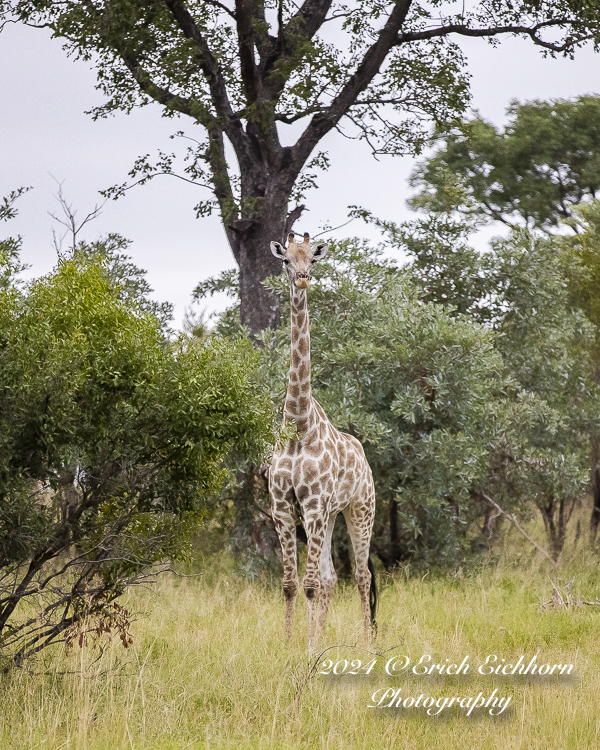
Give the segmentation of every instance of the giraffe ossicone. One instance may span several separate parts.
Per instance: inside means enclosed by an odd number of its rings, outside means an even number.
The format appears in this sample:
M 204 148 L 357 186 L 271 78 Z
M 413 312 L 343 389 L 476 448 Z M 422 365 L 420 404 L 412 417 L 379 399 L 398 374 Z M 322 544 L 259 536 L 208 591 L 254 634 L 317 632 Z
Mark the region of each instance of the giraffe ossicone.
M 281 544 L 284 570 L 283 583 L 285 602 L 285 633 L 290 636 L 299 581 L 297 566 L 297 525 L 302 525 L 306 531 L 308 551 L 303 586 L 307 601 L 309 651 L 313 649 L 323 633 L 330 601 L 337 578 L 331 555 L 331 540 L 337 514 L 343 513 L 354 551 L 356 580 L 360 594 L 365 640 L 370 647 L 374 620 L 375 598 L 369 600 L 374 584 L 369 564 L 369 550 L 375 514 L 375 492 L 372 473 L 360 442 L 352 436 L 338 431 L 329 421 L 323 409 L 312 395 L 310 378 L 311 370 L 310 330 L 306 291 L 310 285 L 312 264 L 325 256 L 327 249 L 326 242 L 311 246 L 309 235 L 305 234 L 301 243 L 296 243 L 291 232 L 286 249 L 278 242 L 271 242 L 271 252 L 283 261 L 290 283 L 291 311 L 291 353 L 287 392 L 284 407 L 284 421 L 295 421 L 298 436 L 273 453 L 269 475 L 269 488 L 272 504 L 272 515 Z

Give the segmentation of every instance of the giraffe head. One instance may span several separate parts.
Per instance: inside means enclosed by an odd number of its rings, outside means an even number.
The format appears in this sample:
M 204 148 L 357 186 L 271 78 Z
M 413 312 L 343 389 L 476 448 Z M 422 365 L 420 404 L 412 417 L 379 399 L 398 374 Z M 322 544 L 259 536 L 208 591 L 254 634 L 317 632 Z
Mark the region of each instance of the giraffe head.
M 291 284 L 301 289 L 306 289 L 310 285 L 312 264 L 325 256 L 328 248 L 327 243 L 320 243 L 311 247 L 308 233 L 304 234 L 303 243 L 294 242 L 294 233 L 290 233 L 288 239 L 288 246 L 286 250 L 279 242 L 271 242 L 270 247 L 274 256 L 283 260 Z

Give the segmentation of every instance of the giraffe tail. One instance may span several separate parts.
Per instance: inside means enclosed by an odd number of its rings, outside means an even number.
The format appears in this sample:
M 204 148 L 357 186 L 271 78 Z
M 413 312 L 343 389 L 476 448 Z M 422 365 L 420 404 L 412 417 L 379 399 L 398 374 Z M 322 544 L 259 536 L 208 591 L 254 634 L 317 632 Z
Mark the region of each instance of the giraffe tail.
M 368 559 L 368 568 L 371 574 L 371 579 L 369 597 L 369 599 L 372 626 L 375 633 L 377 629 L 377 625 L 375 617 L 376 616 L 377 600 L 377 591 L 374 566 L 370 557 Z

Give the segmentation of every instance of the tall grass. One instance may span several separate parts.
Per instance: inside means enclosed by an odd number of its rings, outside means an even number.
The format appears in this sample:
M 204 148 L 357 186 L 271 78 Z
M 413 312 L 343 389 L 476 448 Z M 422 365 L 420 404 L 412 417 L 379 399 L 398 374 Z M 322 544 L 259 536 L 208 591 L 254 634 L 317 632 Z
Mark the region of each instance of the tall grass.
M 551 599 L 554 583 L 561 587 L 574 577 L 570 592 L 575 599 L 592 600 L 600 593 L 600 572 L 595 555 L 582 554 L 556 574 L 539 555 L 527 555 L 517 565 L 503 561 L 467 574 L 382 577 L 378 632 L 372 650 L 386 652 L 369 675 L 324 676 L 312 669 L 306 650 L 306 627 L 303 597 L 299 596 L 293 640 L 288 644 L 283 637 L 283 606 L 279 586 L 241 582 L 214 563 L 201 578 L 163 577 L 154 588 L 130 592 L 121 603 L 138 616 L 131 628 L 135 644 L 125 651 L 118 641 L 100 649 L 55 649 L 23 669 L 10 669 L 0 677 L 0 747 L 83 750 L 218 748 L 419 748 L 451 750 L 455 748 L 539 748 L 545 750 L 597 747 L 600 725 L 597 697 L 600 693 L 600 607 L 589 606 L 540 609 L 540 604 Z M 497 718 L 479 710 L 467 718 L 464 710 L 447 710 L 433 718 L 421 710 L 368 708 L 374 690 L 391 686 L 402 688 L 402 696 L 475 696 L 480 692 L 512 697 L 510 706 Z M 362 660 L 360 611 L 356 586 L 341 586 L 334 597 L 323 645 L 349 644 L 332 649 L 322 658 Z M 541 663 L 574 663 L 572 677 L 478 676 L 477 667 L 490 653 L 514 663 L 522 654 Z M 382 669 L 392 654 L 407 654 L 414 662 L 426 653 L 439 662 L 459 662 L 468 655 L 472 671 L 463 677 L 405 675 L 391 678 Z

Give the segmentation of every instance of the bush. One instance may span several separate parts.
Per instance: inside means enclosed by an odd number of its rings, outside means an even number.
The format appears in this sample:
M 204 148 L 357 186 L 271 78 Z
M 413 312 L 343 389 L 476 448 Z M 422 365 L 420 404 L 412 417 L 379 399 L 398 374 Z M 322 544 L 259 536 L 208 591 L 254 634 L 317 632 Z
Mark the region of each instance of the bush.
M 224 462 L 231 452 L 260 459 L 275 440 L 271 407 L 256 387 L 257 355 L 248 341 L 211 337 L 202 341 L 183 337 L 169 343 L 157 317 L 131 295 L 98 244 L 91 250 L 82 246 L 52 272 L 20 291 L 12 283 L 0 288 L 0 648 L 20 660 L 60 639 L 86 638 L 86 633 L 118 630 L 126 644 L 127 616 L 113 603 L 126 587 L 144 580 L 151 566 L 187 556 L 209 500 L 229 477 Z

